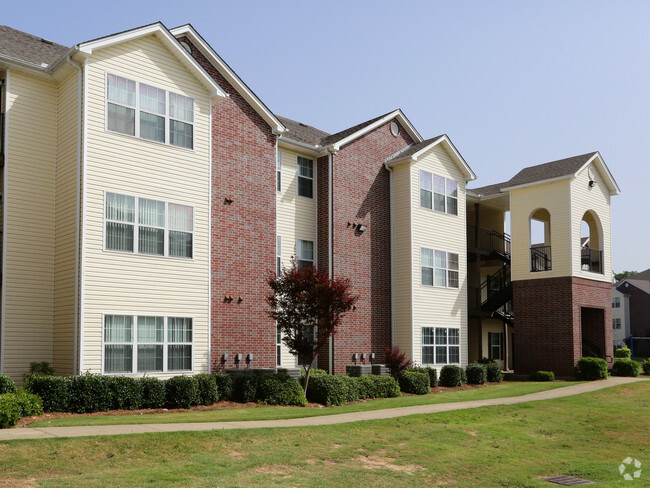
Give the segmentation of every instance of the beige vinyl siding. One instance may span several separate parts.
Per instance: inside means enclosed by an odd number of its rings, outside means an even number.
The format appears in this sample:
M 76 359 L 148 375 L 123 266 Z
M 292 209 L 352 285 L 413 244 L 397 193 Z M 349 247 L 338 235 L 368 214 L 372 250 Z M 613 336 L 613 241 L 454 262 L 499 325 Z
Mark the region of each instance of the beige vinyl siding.
M 421 327 L 435 327 L 458 328 L 460 332 L 460 358 L 462 366 L 467 364 L 467 267 L 466 244 L 466 201 L 464 176 L 448 153 L 441 145 L 437 145 L 411 166 L 412 241 L 411 245 L 413 292 L 413 329 L 414 341 L 413 362 L 421 365 Z M 459 254 L 459 289 L 424 286 L 421 283 L 420 248 L 426 248 Z M 436 175 L 455 180 L 458 184 L 458 215 L 452 215 L 420 207 L 420 170 L 428 171 Z
M 570 184 L 569 178 L 557 181 L 511 190 L 511 203 L 512 263 L 512 280 L 538 279 L 552 277 L 571 276 L 571 219 Z M 530 272 L 530 215 L 539 208 L 544 208 L 550 212 L 550 221 L 552 267 L 550 271 Z
M 193 318 L 193 350 L 194 372 L 207 372 L 209 368 L 209 309 L 210 157 L 209 144 L 210 104 L 209 95 L 201 85 L 153 35 L 98 51 L 88 61 L 87 181 L 86 198 L 84 293 L 83 369 L 100 373 L 102 366 L 102 314 L 139 314 Z M 194 231 L 193 260 L 104 251 L 104 192 L 112 192 L 194 206 Z M 195 98 L 194 125 L 194 150 L 180 148 L 107 131 L 105 127 L 105 83 L 107 72 Z
M 56 150 L 57 89 L 55 84 L 12 70 L 9 75 L 10 80 L 7 110 L 8 115 L 7 178 L 4 195 L 7 206 L 5 282 L 4 373 L 19 381 L 32 361 L 52 361 L 52 327 L 54 284 L 53 268 L 55 217 L 54 185 Z
M 292 258 L 296 255 L 296 241 L 300 239 L 314 241 L 314 256 L 316 260 L 317 252 L 317 201 L 316 172 L 317 158 L 297 152 L 283 145 L 278 148 L 282 152 L 281 181 L 281 191 L 277 193 L 277 235 L 282 237 L 282 267 L 290 267 Z M 314 160 L 314 199 L 297 196 L 297 159 L 298 155 Z M 282 346 L 281 367 L 296 367 L 295 357 L 290 354 L 285 345 Z
M 56 186 L 56 215 L 55 219 L 56 231 L 54 269 L 54 273 L 53 366 L 58 374 L 71 374 L 75 371 L 73 361 L 74 355 L 75 299 L 75 273 L 77 214 L 77 167 L 78 161 L 79 75 L 75 71 L 58 85 L 57 118 L 58 122 L 57 143 Z
M 571 250 L 574 275 L 589 279 L 608 282 L 612 282 L 611 257 L 611 228 L 610 195 L 604 179 L 597 166 L 591 163 L 596 173 L 595 178 L 596 183 L 593 187 L 589 187 L 589 177 L 587 168 L 583 169 L 571 183 L 572 234 L 573 246 Z M 580 243 L 581 223 L 584 213 L 589 210 L 597 215 L 600 222 L 600 247 L 603 251 L 604 274 L 583 271 L 581 267 Z
M 483 335 L 482 340 L 482 348 L 485 358 L 489 356 L 488 332 L 497 333 L 504 333 L 504 327 L 503 322 L 495 319 L 491 319 L 483 319 L 482 326 Z M 495 360 L 503 369 L 509 369 L 512 365 L 512 342 L 513 334 L 514 336 L 513 327 L 508 326 L 508 340 L 507 340 L 508 356 L 509 363 L 508 368 L 504 368 L 505 360 Z
M 412 347 L 412 338 L 413 332 L 411 311 L 412 311 L 411 221 L 410 216 L 411 195 L 410 167 L 407 163 L 395 167 L 392 174 L 393 214 L 392 212 L 393 256 L 393 344 L 410 358 L 413 354 Z

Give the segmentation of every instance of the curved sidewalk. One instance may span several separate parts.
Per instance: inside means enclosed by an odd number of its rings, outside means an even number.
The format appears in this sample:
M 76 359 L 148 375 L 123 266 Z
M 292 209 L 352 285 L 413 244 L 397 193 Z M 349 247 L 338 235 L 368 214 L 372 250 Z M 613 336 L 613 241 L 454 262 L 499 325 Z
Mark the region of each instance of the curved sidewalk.
M 599 390 L 613 386 L 648 380 L 643 378 L 611 377 L 605 380 L 584 383 L 520 396 L 460 402 L 425 405 L 349 413 L 289 419 L 252 421 L 154 424 L 62 427 L 5 429 L 0 431 L 0 440 L 29 439 L 42 439 L 49 438 L 148 433 L 187 431 L 199 431 L 310 426 L 330 425 L 368 420 L 387 419 L 417 414 L 425 414 L 497 405 L 506 405 L 565 397 Z

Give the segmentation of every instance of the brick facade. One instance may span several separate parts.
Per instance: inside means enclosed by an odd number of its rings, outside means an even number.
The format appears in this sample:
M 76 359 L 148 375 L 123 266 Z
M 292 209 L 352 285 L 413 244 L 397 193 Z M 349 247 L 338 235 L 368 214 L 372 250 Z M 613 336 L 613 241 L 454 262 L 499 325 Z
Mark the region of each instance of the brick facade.
M 275 268 L 276 242 L 276 201 L 275 178 L 276 138 L 270 127 L 187 38 L 179 38 L 191 46 L 193 56 L 230 96 L 212 106 L 212 207 L 211 296 L 211 369 L 236 367 L 235 354 L 242 354 L 244 359 L 238 367 L 275 367 L 276 355 L 275 341 L 276 335 L 274 322 L 267 316 L 268 307 L 264 299 L 269 290 L 265 280 Z M 247 365 L 246 358 L 250 352 L 254 355 L 253 361 Z M 220 359 L 225 352 L 230 357 L 224 362 Z M 231 204 L 224 203 L 227 197 L 233 199 Z
M 583 338 L 596 346 L 610 361 L 613 348 L 612 339 L 612 329 L 611 292 L 609 283 L 572 277 L 562 277 L 517 281 L 513 282 L 513 289 L 516 317 L 514 347 L 514 361 L 516 374 L 528 374 L 538 370 L 547 370 L 555 372 L 559 376 L 574 376 L 577 363 L 583 354 L 582 347 Z
M 397 137 L 390 134 L 390 123 L 387 123 L 351 143 L 332 156 L 332 180 L 333 191 L 332 228 L 333 256 L 332 263 L 333 275 L 351 278 L 354 293 L 360 296 L 355 309 L 345 317 L 334 339 L 334 373 L 345 373 L 345 365 L 353 364 L 352 355 L 366 353 L 366 364 L 370 363 L 370 353 L 377 353 L 376 363 L 382 363 L 385 350 L 391 345 L 391 276 L 390 253 L 390 185 L 389 174 L 384 165 L 385 159 L 414 142 L 402 126 Z M 318 217 L 319 227 L 319 267 L 326 270 L 329 251 L 327 228 L 322 226 L 329 221 L 327 195 L 319 195 Z M 318 187 L 326 186 L 327 168 L 327 160 L 323 165 L 319 159 Z M 350 224 L 364 224 L 367 228 L 364 232 L 359 232 Z M 326 368 L 325 350 L 318 365 Z

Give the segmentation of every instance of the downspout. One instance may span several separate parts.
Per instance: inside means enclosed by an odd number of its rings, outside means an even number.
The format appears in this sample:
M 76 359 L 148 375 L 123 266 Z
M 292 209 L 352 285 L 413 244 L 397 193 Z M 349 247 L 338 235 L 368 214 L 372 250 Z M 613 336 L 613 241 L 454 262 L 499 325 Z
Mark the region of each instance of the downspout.
M 77 369 L 78 361 L 79 338 L 78 336 L 79 332 L 78 328 L 79 322 L 79 270 L 80 248 L 80 197 L 81 185 L 80 181 L 81 175 L 81 158 L 83 103 L 82 104 L 83 86 L 83 75 L 82 70 L 76 63 L 72 62 L 71 56 L 69 54 L 66 58 L 66 63 L 74 67 L 78 73 L 78 103 L 77 137 L 76 196 L 75 255 L 74 307 L 74 338 L 73 361 L 73 374 L 79 374 L 81 370 Z
M 3 149 L 4 147 L 3 185 L 2 204 L 4 209 L 3 214 L 2 256 L 1 296 L 0 339 L 0 373 L 4 373 L 5 355 L 6 303 L 6 270 L 7 230 L 8 199 L 7 196 L 8 172 L 7 157 L 8 153 L 9 133 L 8 127 L 9 113 L 8 107 L 9 103 L 10 85 L 10 70 L 6 70 L 3 82 L 4 92 L 4 108 L 5 112 L 4 119 L 4 133 L 0 135 L 4 140 Z M 0 90 L 0 101 L 3 93 Z
M 385 162 L 384 166 L 389 173 L 389 207 L 390 229 L 390 270 L 391 274 L 390 278 L 391 288 L 391 344 L 391 348 L 394 344 L 394 339 L 395 309 L 394 304 L 395 300 L 394 296 L 395 292 L 394 281 L 394 228 L 393 230 L 394 222 L 393 214 L 394 210 L 393 181 L 393 169 Z
M 79 375 L 83 370 L 84 325 L 84 314 L 85 310 L 84 303 L 85 269 L 85 250 L 86 212 L 87 206 L 86 202 L 87 174 L 87 170 L 86 166 L 87 162 L 87 104 L 84 99 L 83 107 L 82 152 L 81 168 L 82 172 L 81 179 L 81 193 L 83 192 L 81 199 L 81 222 L 80 263 L 80 279 L 79 312 Z M 83 94 L 87 97 L 88 90 L 87 57 L 84 61 L 83 72 Z

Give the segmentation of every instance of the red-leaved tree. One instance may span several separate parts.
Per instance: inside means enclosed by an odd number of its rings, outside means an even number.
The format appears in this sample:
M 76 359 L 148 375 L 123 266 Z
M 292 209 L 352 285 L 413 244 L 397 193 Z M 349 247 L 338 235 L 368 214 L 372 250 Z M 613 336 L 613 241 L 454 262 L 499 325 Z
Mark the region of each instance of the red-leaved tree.
M 351 293 L 349 278 L 330 278 L 324 273 L 311 266 L 299 267 L 294 259 L 290 268 L 283 269 L 279 276 L 270 276 L 267 282 L 272 292 L 265 298 L 271 309 L 268 313 L 276 322 L 284 343 L 291 353 L 299 357 L 304 365 L 306 373 L 304 388 L 306 393 L 312 366 L 320 351 L 331 335 L 335 334 L 344 315 L 351 310 L 358 298 Z

